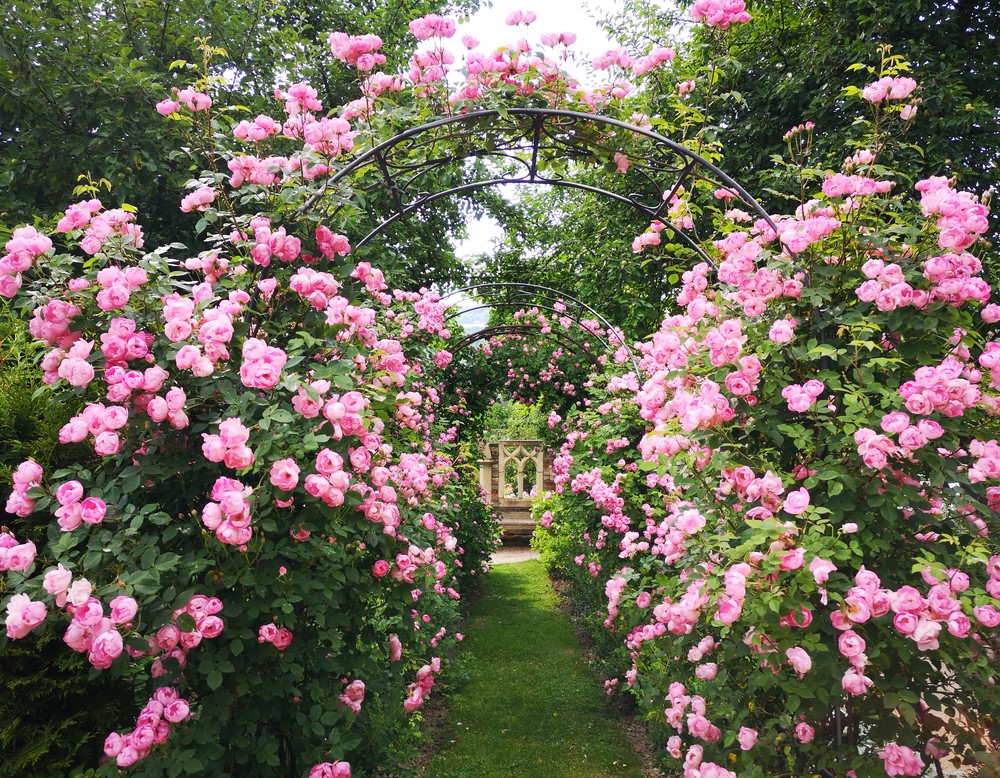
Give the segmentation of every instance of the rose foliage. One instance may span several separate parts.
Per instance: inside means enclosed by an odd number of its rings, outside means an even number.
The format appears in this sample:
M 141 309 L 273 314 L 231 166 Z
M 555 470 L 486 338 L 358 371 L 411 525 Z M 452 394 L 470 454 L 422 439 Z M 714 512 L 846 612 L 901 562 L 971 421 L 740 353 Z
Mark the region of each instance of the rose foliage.
M 950 764 L 996 771 L 1000 704 L 996 673 L 1000 643 L 1000 447 L 996 435 L 1000 398 L 1000 344 L 992 329 L 1000 313 L 981 274 L 989 212 L 984 198 L 956 190 L 945 177 L 912 182 L 885 162 L 916 112 L 910 97 L 919 87 L 899 62 L 888 57 L 870 83 L 847 91 L 869 118 L 857 122 L 855 143 L 841 164 L 825 170 L 807 158 L 814 127 L 806 123 L 789 131 L 790 171 L 804 195 L 796 211 L 767 222 L 729 204 L 731 193 L 717 189 L 718 206 L 697 215 L 714 220 L 714 237 L 703 243 L 712 260 L 689 267 L 661 329 L 640 345 L 641 382 L 608 364 L 589 408 L 566 419 L 564 444 L 554 466 L 557 494 L 535 506 L 541 525 L 535 539 L 549 565 L 571 579 L 576 600 L 589 608 L 606 666 L 613 668 L 607 688 L 626 687 L 662 734 L 668 767 L 687 776 L 922 775 Z M 659 251 L 656 223 L 635 241 L 636 252 Z

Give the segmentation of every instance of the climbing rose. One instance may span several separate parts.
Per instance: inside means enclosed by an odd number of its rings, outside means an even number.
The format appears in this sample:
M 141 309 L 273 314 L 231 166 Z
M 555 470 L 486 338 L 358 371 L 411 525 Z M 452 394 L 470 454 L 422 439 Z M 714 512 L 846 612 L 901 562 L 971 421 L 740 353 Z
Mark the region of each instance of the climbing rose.
M 801 743 L 806 744 L 813 740 L 815 733 L 814 728 L 805 722 L 799 722 L 795 728 L 795 733 L 796 737 Z
M 923 763 L 919 756 L 911 749 L 905 746 L 900 746 L 894 743 L 888 743 L 879 754 L 884 763 L 884 767 L 888 776 L 919 776 L 923 771 Z
M 323 763 L 313 766 L 310 771 L 308 778 L 351 778 L 351 771 L 349 763 L 338 761 L 331 763 Z
M 812 667 L 812 661 L 810 655 L 802 647 L 793 647 L 786 650 L 786 655 L 793 670 L 801 677 L 805 675 Z
M 749 750 L 753 747 L 757 740 L 758 734 L 756 730 L 744 726 L 739 729 L 738 739 L 741 749 L 745 751 Z

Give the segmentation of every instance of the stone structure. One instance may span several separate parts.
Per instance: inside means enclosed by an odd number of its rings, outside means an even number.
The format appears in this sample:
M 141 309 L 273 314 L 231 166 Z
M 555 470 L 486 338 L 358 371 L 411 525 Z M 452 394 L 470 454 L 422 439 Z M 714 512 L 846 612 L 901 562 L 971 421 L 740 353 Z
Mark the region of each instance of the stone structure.
M 525 540 L 531 536 L 536 522 L 531 518 L 531 501 L 533 497 L 553 489 L 550 458 L 542 442 L 537 440 L 506 440 L 495 442 L 481 442 L 480 447 L 480 485 L 501 517 L 503 539 L 508 542 L 513 539 Z

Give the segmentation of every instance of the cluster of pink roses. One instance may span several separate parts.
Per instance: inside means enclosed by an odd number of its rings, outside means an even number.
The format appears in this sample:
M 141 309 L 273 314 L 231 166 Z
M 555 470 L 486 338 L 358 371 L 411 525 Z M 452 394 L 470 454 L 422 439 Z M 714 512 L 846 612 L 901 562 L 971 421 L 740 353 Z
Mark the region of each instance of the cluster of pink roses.
M 280 348 L 267 345 L 263 340 L 256 338 L 247 338 L 243 344 L 242 350 L 243 360 L 240 370 L 240 377 L 243 385 L 252 388 L 267 390 L 274 388 L 280 379 L 282 369 L 287 361 L 287 354 Z
M 921 210 L 925 216 L 938 216 L 935 225 L 939 231 L 938 244 L 940 248 L 955 251 L 962 251 L 970 247 L 983 234 L 989 229 L 989 209 L 973 193 L 956 191 L 951 185 L 948 178 L 943 176 L 934 176 L 917 182 L 915 187 L 921 194 Z
M 223 610 L 223 603 L 217 598 L 199 594 L 193 596 L 185 605 L 173 611 L 171 623 L 159 628 L 155 633 L 148 638 L 148 650 L 140 651 L 127 646 L 128 653 L 133 657 L 154 656 L 165 651 L 164 657 L 155 659 L 150 666 L 150 675 L 154 678 L 163 676 L 166 672 L 163 663 L 163 658 L 173 659 L 183 668 L 187 661 L 187 653 L 201 643 L 203 639 L 214 639 L 220 635 L 224 627 L 224 622 L 217 614 Z M 193 626 L 181 622 L 186 615 L 194 621 Z
M 786 400 L 788 409 L 795 413 L 803 413 L 813 406 L 819 398 L 826 390 L 824 383 L 815 379 L 811 379 L 802 385 L 790 384 L 782 389 L 781 396 Z
M 37 553 L 36 545 L 31 540 L 24 543 L 18 543 L 14 535 L 5 531 L 0 533 L 0 572 L 12 571 L 19 572 L 25 572 L 29 570 L 33 563 Z
M 338 293 L 342 286 L 331 273 L 323 272 L 318 272 L 308 268 L 301 268 L 290 278 L 289 287 L 296 292 L 313 306 L 318 309 L 324 309 L 332 298 Z
M 351 778 L 351 768 L 349 763 L 344 761 L 335 761 L 334 763 L 326 762 L 313 766 L 310 771 L 308 778 Z
M 241 120 L 233 130 L 233 134 L 237 139 L 249 141 L 255 143 L 264 139 L 280 133 L 282 129 L 281 125 L 268 115 L 260 114 L 251 122 L 247 120 Z
M 366 72 L 370 71 L 386 62 L 386 57 L 378 51 L 382 48 L 383 41 L 379 36 L 372 34 L 352 36 L 342 32 L 334 32 L 329 35 L 328 40 L 332 53 L 336 59 L 349 65 L 355 66 L 361 71 Z
M 421 707 L 425 698 L 430 694 L 434 684 L 434 674 L 440 672 L 441 662 L 438 657 L 434 657 L 429 664 L 424 665 L 417 671 L 416 682 L 408 686 L 408 696 L 403 705 L 406 712 L 411 713 Z
M 171 725 L 180 723 L 191 717 L 189 702 L 181 697 L 173 687 L 159 687 L 140 712 L 136 720 L 134 730 L 123 735 L 116 732 L 111 733 L 105 738 L 104 753 L 120 768 L 127 768 L 149 755 L 154 745 L 164 744 L 171 734 Z
M 7 615 L 5 620 L 6 634 L 11 639 L 19 639 L 25 637 L 33 629 L 43 622 L 47 615 L 47 609 L 44 603 L 37 601 L 33 601 L 27 594 L 14 594 L 7 605 Z
M 219 435 L 203 433 L 202 453 L 210 462 L 223 462 L 227 467 L 237 470 L 244 469 L 251 466 L 254 461 L 254 454 L 246 444 L 249 439 L 250 432 L 238 418 L 226 418 L 219 423 Z
M 103 500 L 97 497 L 83 497 L 84 491 L 82 484 L 78 481 L 72 480 L 62 484 L 57 488 L 55 496 L 60 506 L 55 512 L 58 524 L 63 531 L 71 531 L 79 527 L 81 523 L 96 524 L 101 523 L 106 515 L 107 507 Z
M 315 461 L 315 466 L 318 472 L 306 476 L 304 484 L 305 491 L 312 496 L 321 500 L 330 507 L 338 507 L 344 504 L 347 492 L 351 484 L 351 474 L 344 470 L 345 461 L 341 455 L 324 447 L 317 455 Z
M 121 209 L 113 209 L 100 213 L 93 214 L 87 226 L 84 236 L 80 242 L 80 249 L 90 255 L 95 255 L 102 250 L 109 239 L 115 239 L 126 245 L 137 249 L 142 248 L 144 244 L 143 233 L 141 227 L 135 223 L 135 214 Z M 121 294 L 120 289 L 116 294 Z
M 22 517 L 30 516 L 34 510 L 36 499 L 28 496 L 28 491 L 41 485 L 43 473 L 42 467 L 32 460 L 28 460 L 19 464 L 12 475 L 13 489 L 6 503 L 5 510 L 9 513 Z
M 194 211 L 205 212 L 214 200 L 216 196 L 216 190 L 207 186 L 202 186 L 183 197 L 181 201 L 180 208 L 182 212 L 187 213 Z
M 0 296 L 12 298 L 16 295 L 22 284 L 22 273 L 32 267 L 36 259 L 52 249 L 52 242 L 48 237 L 40 233 L 34 227 L 26 226 L 15 229 L 10 239 L 4 245 L 5 254 L 0 257 Z
M 751 15 L 745 11 L 746 5 L 743 0 L 696 0 L 691 7 L 692 18 L 696 21 L 701 21 L 707 26 L 724 30 L 735 24 L 741 24 L 751 22 Z
M 917 89 L 918 84 L 914 79 L 907 77 L 884 77 L 865 86 L 862 91 L 863 98 L 869 102 L 876 103 L 886 100 L 904 100 Z
M 88 403 L 80 414 L 73 417 L 59 431 L 59 443 L 82 442 L 92 435 L 94 443 L 94 452 L 101 456 L 112 456 L 121 450 L 122 440 L 118 431 L 127 425 L 129 417 L 128 409 L 119 405 L 106 406 L 101 403 Z
M 915 425 L 911 424 L 909 415 L 902 412 L 893 412 L 882 417 L 881 427 L 884 432 L 898 435 L 898 445 L 885 435 L 881 435 L 869 428 L 861 428 L 854 433 L 854 440 L 865 465 L 874 469 L 880 470 L 886 467 L 890 456 L 906 458 L 929 442 L 939 438 L 945 433 L 938 422 L 925 419 L 918 420 Z
M 661 241 L 660 234 L 666 226 L 664 223 L 658 220 L 653 220 L 643 233 L 635 237 L 632 244 L 632 249 L 634 253 L 641 253 L 646 247 L 660 245 Z
M 81 311 L 78 305 L 59 299 L 53 299 L 35 309 L 29 325 L 29 331 L 34 337 L 50 346 L 58 346 L 62 349 L 69 349 L 74 342 L 80 338 L 80 334 L 70 330 L 70 320 L 80 315 Z M 53 371 L 58 367 L 59 354 L 55 364 L 44 369 Z
M 264 217 L 255 217 L 251 222 L 251 228 L 253 232 L 254 242 L 251 252 L 253 262 L 262 267 L 268 267 L 273 258 L 285 263 L 291 263 L 298 258 L 301 252 L 301 242 L 299 238 L 288 234 L 283 226 L 273 229 L 270 220 Z
M 847 175 L 829 172 L 826 177 L 822 186 L 823 193 L 828 197 L 853 197 L 889 193 L 895 183 L 887 180 L 879 181 L 863 175 Z
M 279 651 L 285 650 L 290 644 L 293 638 L 292 632 L 283 627 L 279 627 L 273 623 L 268 623 L 261 626 L 258 631 L 258 642 L 263 643 L 271 643 Z
M 437 14 L 429 14 L 411 21 L 408 26 L 410 33 L 420 41 L 424 41 L 434 37 L 449 38 L 454 35 L 456 28 L 456 23 L 453 18 L 443 17 Z
M 981 399 L 981 393 L 977 385 L 981 376 L 980 372 L 956 357 L 948 356 L 939 365 L 921 367 L 916 370 L 912 381 L 908 381 L 900 386 L 899 393 L 907 410 L 914 415 L 925 416 L 938 412 L 947 417 L 962 416 L 966 410 L 977 405 Z
M 211 493 L 211 502 L 206 503 L 202 511 L 202 522 L 207 529 L 215 532 L 221 543 L 243 547 L 250 540 L 252 533 L 250 504 L 248 500 L 254 489 L 233 479 L 221 477 L 216 480 Z

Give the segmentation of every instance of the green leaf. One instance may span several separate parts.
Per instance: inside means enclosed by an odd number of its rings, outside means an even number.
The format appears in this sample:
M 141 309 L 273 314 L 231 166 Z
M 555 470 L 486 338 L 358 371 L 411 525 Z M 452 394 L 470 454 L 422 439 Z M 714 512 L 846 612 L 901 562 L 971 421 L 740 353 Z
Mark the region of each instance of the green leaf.
M 183 613 L 177 617 L 175 624 L 180 631 L 189 633 L 194 631 L 197 627 L 194 617 L 188 613 Z
M 220 688 L 223 682 L 223 673 L 217 669 L 214 669 L 207 675 L 206 682 L 209 688 L 214 691 Z

